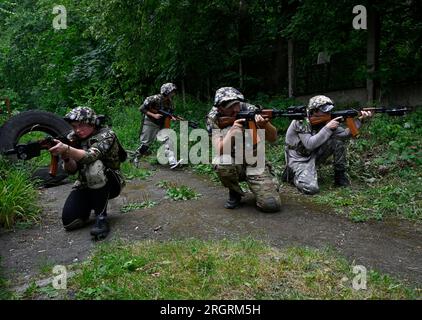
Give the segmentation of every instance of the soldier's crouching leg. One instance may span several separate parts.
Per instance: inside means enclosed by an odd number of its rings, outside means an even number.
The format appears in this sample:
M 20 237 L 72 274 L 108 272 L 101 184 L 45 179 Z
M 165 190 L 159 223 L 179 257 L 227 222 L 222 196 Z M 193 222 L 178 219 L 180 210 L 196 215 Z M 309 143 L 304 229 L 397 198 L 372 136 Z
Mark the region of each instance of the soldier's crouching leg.
M 280 212 L 281 208 L 281 202 L 280 197 L 277 191 L 277 186 L 274 182 L 267 168 L 262 174 L 256 175 L 247 175 L 247 181 L 251 190 L 254 194 L 256 198 L 256 204 L 259 210 L 268 213 Z
M 317 178 L 317 174 L 315 166 L 313 162 L 304 163 L 298 164 L 294 166 L 293 170 L 295 174 L 294 179 L 294 183 L 297 188 L 302 192 L 309 195 L 313 195 L 319 192 L 319 187 Z
M 334 170 L 339 171 L 346 171 L 347 165 L 347 141 L 335 138 L 331 138 L 319 148 L 316 155 L 316 160 L 317 164 L 323 163 L 333 154 L 333 164 Z
M 244 192 L 240 189 L 239 181 L 243 180 L 242 177 L 242 170 L 240 165 L 230 164 L 221 164 L 213 166 L 222 184 L 227 188 L 234 191 L 243 196 Z
M 158 131 L 159 133 L 160 127 L 154 124 L 149 121 L 145 120 L 143 125 L 142 130 L 140 137 L 140 147 L 137 149 L 136 154 L 138 156 L 146 155 L 148 152 L 149 146 L 155 141 Z
M 74 230 L 83 227 L 88 220 L 90 215 L 91 209 L 89 198 L 89 191 L 82 189 L 76 189 L 71 192 L 68 197 L 63 208 L 62 215 L 62 220 L 64 228 L 68 231 Z

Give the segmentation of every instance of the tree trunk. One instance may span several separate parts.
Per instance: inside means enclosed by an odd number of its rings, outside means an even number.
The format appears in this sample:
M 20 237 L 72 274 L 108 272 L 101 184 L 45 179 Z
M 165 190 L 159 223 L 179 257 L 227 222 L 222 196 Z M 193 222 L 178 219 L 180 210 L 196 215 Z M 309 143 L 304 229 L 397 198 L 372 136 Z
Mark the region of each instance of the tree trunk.
M 207 77 L 207 97 L 208 101 L 211 100 L 211 92 L 210 94 L 211 88 L 211 82 L 209 77 Z
M 377 78 L 376 74 L 379 70 L 380 44 L 380 38 L 381 26 L 379 14 L 374 7 L 370 7 L 368 11 L 368 28 L 367 51 L 367 69 L 368 73 L 367 78 L 367 92 L 368 104 L 373 104 L 377 99 L 379 95 L 380 84 Z
M 294 97 L 295 81 L 295 74 L 294 53 L 294 41 L 292 40 L 288 40 L 288 95 L 290 98 Z
M 242 59 L 242 52 L 245 41 L 244 36 L 245 38 L 245 29 L 246 25 L 245 16 L 245 5 L 243 0 L 239 1 L 238 33 L 238 44 L 239 66 L 239 89 L 242 90 L 244 85 L 244 81 L 243 79 L 244 73 Z
M 182 97 L 183 107 L 185 107 L 186 103 L 185 88 L 185 83 L 183 78 L 181 82 Z

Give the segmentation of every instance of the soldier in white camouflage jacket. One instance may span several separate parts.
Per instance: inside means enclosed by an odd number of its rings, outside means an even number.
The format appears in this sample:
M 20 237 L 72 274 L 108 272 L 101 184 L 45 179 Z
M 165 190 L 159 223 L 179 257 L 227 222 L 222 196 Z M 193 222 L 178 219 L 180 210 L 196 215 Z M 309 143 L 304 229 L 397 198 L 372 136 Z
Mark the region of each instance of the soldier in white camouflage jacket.
M 351 136 L 351 131 L 347 128 L 343 128 L 340 124 L 341 117 L 332 120 L 326 124 L 319 127 L 315 127 L 310 124 L 309 117 L 315 114 L 322 114 L 329 113 L 334 107 L 333 101 L 328 97 L 322 95 L 318 95 L 310 99 L 307 109 L 308 118 L 301 120 L 293 120 L 288 129 L 286 135 L 286 139 L 285 154 L 287 166 L 283 174 L 283 180 L 291 182 L 301 191 L 306 194 L 315 194 L 319 192 L 317 172 L 316 166 L 323 163 L 331 156 L 333 156 L 334 184 L 340 187 L 346 187 L 351 185 L 346 173 L 347 169 L 347 142 Z M 369 112 L 362 111 L 361 119 L 355 119 L 357 127 L 361 126 L 361 120 L 373 115 Z
M 164 127 L 164 123 L 165 117 L 156 111 L 161 109 L 172 114 L 175 108 L 172 99 L 176 93 L 177 87 L 172 83 L 165 83 L 160 90 L 160 94 L 154 95 L 146 98 L 144 102 L 139 109 L 144 116 L 142 126 L 142 131 L 140 137 L 140 145 L 135 154 L 134 162 L 137 166 L 141 157 L 148 154 L 150 145 L 157 139 L 165 145 L 165 155 L 169 162 L 170 168 L 173 169 L 177 167 L 182 161 L 182 160 L 177 161 L 176 156 L 174 152 L 173 143 L 169 137 L 164 134 L 160 135 L 159 133 Z

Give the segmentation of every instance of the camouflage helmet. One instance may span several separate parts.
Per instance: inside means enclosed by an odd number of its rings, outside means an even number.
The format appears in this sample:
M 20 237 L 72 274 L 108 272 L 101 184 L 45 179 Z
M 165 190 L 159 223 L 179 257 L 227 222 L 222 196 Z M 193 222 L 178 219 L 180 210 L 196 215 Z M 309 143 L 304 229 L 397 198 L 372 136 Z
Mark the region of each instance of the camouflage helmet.
M 161 86 L 160 93 L 165 96 L 167 96 L 172 92 L 176 90 L 177 90 L 177 88 L 175 84 L 171 83 L 166 83 Z
M 98 117 L 95 112 L 95 111 L 88 107 L 76 107 L 69 112 L 64 116 L 64 120 L 68 122 L 75 122 L 73 121 L 81 122 L 89 124 L 96 125 L 98 124 L 98 120 L 97 122 Z
M 222 87 L 216 91 L 215 97 L 214 104 L 215 107 L 219 106 L 223 103 L 231 101 L 244 101 L 244 97 L 242 93 L 236 89 L 232 87 Z
M 323 112 L 327 112 L 331 111 L 334 107 L 334 104 L 332 100 L 326 96 L 322 95 L 312 97 L 309 101 L 308 108 L 307 107 L 308 112 L 315 110 L 320 110 Z

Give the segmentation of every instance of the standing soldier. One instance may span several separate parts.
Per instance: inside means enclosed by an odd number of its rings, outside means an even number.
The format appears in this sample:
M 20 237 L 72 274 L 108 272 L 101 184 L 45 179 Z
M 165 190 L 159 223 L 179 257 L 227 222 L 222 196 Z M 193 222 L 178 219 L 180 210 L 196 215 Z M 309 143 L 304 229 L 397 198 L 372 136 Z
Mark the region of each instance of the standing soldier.
M 237 89 L 230 87 L 224 87 L 217 90 L 213 107 L 207 116 L 207 129 L 212 138 L 212 142 L 213 146 L 217 152 L 219 161 L 214 167 L 223 185 L 229 189 L 229 198 L 224 208 L 233 209 L 239 206 L 241 199 L 244 194 L 239 184 L 240 181 L 246 181 L 249 187 L 255 196 L 257 208 L 264 212 L 278 212 L 281 206 L 281 202 L 277 189 L 277 185 L 273 182 L 272 177 L 267 166 L 266 166 L 261 174 L 253 174 L 253 167 L 244 160 L 243 164 L 237 164 L 235 161 L 236 146 L 233 144 L 231 150 L 228 150 L 229 154 L 224 154 L 225 150 L 224 145 L 229 145 L 232 139 L 237 135 L 242 136 L 242 140 L 245 140 L 245 128 L 244 130 L 245 119 L 237 119 L 232 125 L 225 128 L 220 131 L 219 122 L 219 117 L 235 117 L 241 111 L 254 111 L 258 108 L 243 101 L 244 97 Z M 264 129 L 266 140 L 271 142 L 275 142 L 277 138 L 277 132 L 275 127 L 266 119 L 259 115 L 255 115 L 255 120 L 258 129 Z M 213 134 L 213 130 L 218 130 L 219 134 Z
M 108 200 L 118 196 L 125 183 L 120 171 L 120 163 L 126 160 L 126 154 L 114 132 L 110 129 L 103 126 L 99 118 L 91 108 L 85 107 L 77 107 L 69 112 L 64 118 L 74 128 L 67 138 L 72 143 L 66 144 L 54 139 L 57 144 L 49 150 L 53 155 L 60 155 L 64 163 L 64 169 L 71 174 L 79 173 L 78 179 L 75 183 L 74 189 L 69 195 L 65 203 L 62 213 L 62 220 L 65 229 L 69 231 L 83 227 L 89 219 L 92 209 L 96 215 L 96 222 L 90 233 L 96 239 L 105 238 L 109 232 L 109 225 L 106 219 Z
M 171 169 L 175 168 L 183 161 L 181 160 L 177 161 L 176 156 L 173 150 L 173 143 L 168 135 L 158 135 L 159 131 L 164 128 L 165 118 L 162 114 L 158 113 L 160 109 L 173 114 L 175 108 L 172 99 L 176 93 L 176 86 L 172 83 L 167 83 L 161 86 L 160 94 L 154 95 L 146 98 L 139 110 L 144 114 L 142 130 L 140 137 L 140 145 L 135 154 L 134 162 L 137 166 L 139 162 L 139 158 L 147 154 L 150 146 L 155 140 L 156 138 L 161 142 L 165 144 L 165 156 L 167 157 Z
M 306 194 L 315 194 L 319 192 L 316 165 L 325 162 L 332 154 L 334 159 L 333 167 L 334 171 L 334 182 L 336 186 L 345 187 L 351 185 L 346 173 L 347 165 L 346 144 L 351 135 L 350 130 L 340 126 L 341 117 L 336 118 L 327 123 L 319 127 L 311 126 L 309 118 L 313 115 L 321 115 L 330 112 L 334 107 L 333 101 L 329 98 L 322 95 L 311 97 L 307 109 L 307 117 L 303 120 L 293 120 L 288 129 L 286 135 L 286 139 L 285 154 L 287 166 L 283 174 L 283 180 L 293 182 L 298 189 Z M 359 120 L 355 120 L 357 127 L 361 126 L 360 120 L 372 116 L 371 112 L 362 111 L 362 115 Z

